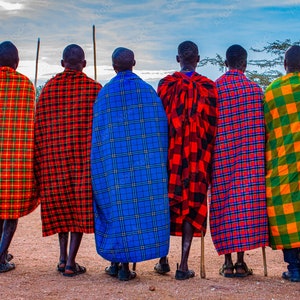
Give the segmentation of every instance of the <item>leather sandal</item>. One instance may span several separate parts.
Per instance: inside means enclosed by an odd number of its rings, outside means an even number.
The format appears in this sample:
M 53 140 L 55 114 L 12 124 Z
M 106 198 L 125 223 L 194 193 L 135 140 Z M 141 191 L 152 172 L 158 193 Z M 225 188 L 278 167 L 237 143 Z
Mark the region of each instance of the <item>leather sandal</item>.
M 158 263 L 154 266 L 154 270 L 158 273 L 161 274 L 165 274 L 169 272 L 170 272 L 170 266 L 167 259 L 166 262 L 167 263 L 160 264 L 162 263 Z
M 121 268 L 121 267 L 120 263 L 112 263 L 110 266 L 105 268 L 105 273 L 113 277 L 117 277 L 118 275 L 118 273 Z
M 253 270 L 249 268 L 248 267 L 245 262 L 241 262 L 243 263 L 236 263 L 234 267 L 236 271 L 235 276 L 238 277 L 246 277 L 253 274 Z M 242 270 L 242 272 L 238 272 L 238 270 Z
M 132 279 L 136 278 L 136 273 L 133 271 L 127 270 L 129 271 L 125 270 L 121 270 L 123 269 L 119 270 L 118 275 L 118 279 L 121 281 L 128 281 Z
M 235 269 L 233 265 L 234 264 L 226 264 L 224 263 L 220 269 L 219 272 L 220 275 L 227 278 L 231 278 L 235 277 L 234 270 Z
M 10 271 L 14 269 L 15 269 L 15 265 L 16 264 L 7 262 L 5 263 L 0 263 L 0 273 L 2 273 Z
M 192 270 L 183 271 L 179 270 L 176 270 L 175 277 L 176 280 L 184 280 L 189 279 L 193 277 L 195 277 L 195 272 Z

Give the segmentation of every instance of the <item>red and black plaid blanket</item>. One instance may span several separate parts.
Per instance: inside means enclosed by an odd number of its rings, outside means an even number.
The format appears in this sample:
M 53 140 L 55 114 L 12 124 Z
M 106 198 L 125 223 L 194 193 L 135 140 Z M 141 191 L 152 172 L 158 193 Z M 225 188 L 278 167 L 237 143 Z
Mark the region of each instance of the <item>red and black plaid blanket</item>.
M 41 212 L 43 236 L 47 236 L 60 232 L 76 232 L 93 233 L 94 229 L 91 180 L 90 173 L 90 155 L 93 105 L 101 86 L 81 72 L 70 70 L 66 70 L 50 80 L 43 89 L 37 105 L 35 128 L 35 167 L 39 197 L 41 201 Z
M 202 230 L 205 234 L 206 229 L 207 213 L 207 190 L 210 180 L 212 153 L 216 133 L 217 111 L 217 93 L 215 85 L 211 80 L 195 72 L 190 78 L 181 72 L 176 72 L 161 80 L 158 87 L 158 93 L 163 102 L 167 114 L 169 125 L 169 157 L 168 161 L 169 181 L 169 193 L 171 217 L 171 234 L 179 236 L 182 235 L 182 223 L 185 220 L 192 224 L 195 229 L 195 236 L 200 236 Z

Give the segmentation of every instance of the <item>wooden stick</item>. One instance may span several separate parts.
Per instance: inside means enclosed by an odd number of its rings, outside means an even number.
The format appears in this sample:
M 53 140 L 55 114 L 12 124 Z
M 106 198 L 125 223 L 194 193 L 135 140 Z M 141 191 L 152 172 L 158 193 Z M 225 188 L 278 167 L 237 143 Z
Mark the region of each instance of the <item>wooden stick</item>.
M 93 48 L 94 64 L 94 79 L 97 80 L 97 70 L 96 55 L 96 38 L 95 29 L 95 25 L 93 25 Z
M 268 276 L 267 271 L 267 267 L 266 256 L 265 247 L 262 247 L 263 262 L 264 270 L 264 276 Z
M 35 70 L 35 78 L 34 83 L 35 89 L 37 89 L 37 85 L 38 69 L 38 64 L 39 56 L 40 42 L 40 38 L 38 38 L 37 43 L 36 61 Z
M 132 270 L 135 271 L 136 269 L 136 263 L 133 263 L 133 265 Z
M 206 278 L 205 268 L 204 251 L 204 233 L 202 230 L 201 235 L 201 249 L 200 266 L 200 272 L 201 278 Z

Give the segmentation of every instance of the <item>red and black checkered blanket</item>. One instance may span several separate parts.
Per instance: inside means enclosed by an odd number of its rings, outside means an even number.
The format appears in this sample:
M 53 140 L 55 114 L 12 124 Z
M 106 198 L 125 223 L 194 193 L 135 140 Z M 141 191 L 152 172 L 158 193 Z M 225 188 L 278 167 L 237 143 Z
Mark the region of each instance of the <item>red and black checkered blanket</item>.
M 206 231 L 207 209 L 207 190 L 210 179 L 212 152 L 216 133 L 217 111 L 217 93 L 215 85 L 211 80 L 195 72 L 191 77 L 179 72 L 173 74 L 166 77 L 159 82 L 158 93 L 163 102 L 167 114 L 169 125 L 169 163 L 168 167 L 169 175 L 169 193 L 171 217 L 171 234 L 180 236 L 182 233 L 182 223 L 185 220 L 192 224 L 195 229 L 195 236 L 200 236 L 202 231 Z
M 62 73 L 58 74 L 48 82 L 41 92 L 37 106 L 35 128 L 35 166 L 41 210 L 43 236 L 47 236 L 60 232 L 76 232 L 93 233 L 94 229 L 91 180 L 90 173 L 90 156 L 93 104 L 102 85 L 87 77 L 84 73 L 72 70 L 66 70 Z

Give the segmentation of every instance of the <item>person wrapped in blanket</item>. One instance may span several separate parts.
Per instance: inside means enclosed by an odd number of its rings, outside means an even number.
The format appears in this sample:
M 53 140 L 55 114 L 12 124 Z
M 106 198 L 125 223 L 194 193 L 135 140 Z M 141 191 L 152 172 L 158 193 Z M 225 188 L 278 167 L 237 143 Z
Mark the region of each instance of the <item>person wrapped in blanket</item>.
M 300 162 L 300 56 L 300 46 L 294 45 L 285 52 L 284 65 L 287 74 L 272 82 L 266 89 L 264 101 L 264 106 L 266 129 L 266 167 L 267 171 L 266 175 L 267 207 L 269 223 L 270 241 L 272 249 L 281 249 L 283 252 L 284 260 L 288 265 L 287 267 L 288 271 L 282 273 L 282 277 L 287 280 L 295 282 L 300 282 Z
M 265 129 L 263 107 L 263 91 L 257 84 L 246 77 L 244 73 L 247 65 L 247 52 L 242 46 L 235 44 L 227 49 L 225 63 L 229 70 L 216 80 L 219 98 L 218 103 L 219 110 L 218 127 L 213 158 L 213 169 L 211 191 L 210 216 L 210 229 L 213 242 L 219 255 L 224 255 L 224 263 L 218 273 L 225 277 L 245 277 L 253 273 L 244 260 L 244 255 L 246 251 L 269 245 L 267 210 L 265 191 Z M 237 260 L 233 264 L 232 255 L 237 252 Z
M 90 164 L 90 152 L 93 106 L 101 85 L 90 78 L 82 71 L 86 64 L 84 51 L 79 45 L 71 44 L 64 49 L 61 64 L 64 69 L 46 83 L 39 97 L 36 110 L 35 131 L 35 167 L 37 186 L 37 196 L 41 203 L 42 232 L 45 237 L 58 233 L 60 256 L 57 271 L 68 277 L 72 277 L 86 272 L 86 268 L 76 263 L 76 257 L 84 233 L 94 233 L 94 226 Z M 69 251 L 68 250 L 68 242 L 70 238 Z
M 180 65 L 181 71 L 165 77 L 159 82 L 158 91 L 168 117 L 169 133 L 168 167 L 169 179 L 168 191 L 170 204 L 171 230 L 171 235 L 182 236 L 181 262 L 177 269 L 175 276 L 176 280 L 184 280 L 195 276 L 195 272 L 188 269 L 188 259 L 193 236 L 205 235 L 207 220 L 207 192 L 211 177 L 212 163 L 212 155 L 216 133 L 217 119 L 217 90 L 214 82 L 204 76 L 198 74 L 195 70 L 200 59 L 197 45 L 191 41 L 184 41 L 178 47 L 177 61 Z M 161 257 L 160 261 L 154 267 L 155 271 L 161 274 L 169 272 L 170 268 L 167 257 Z
M 34 118 L 35 96 L 34 86 L 28 78 L 16 71 L 19 61 L 18 50 L 13 43 L 9 41 L 5 41 L 0 44 L 0 273 L 11 271 L 15 268 L 15 264 L 9 261 L 14 257 L 8 253 L 8 249 L 15 233 L 19 218 L 28 214 L 34 210 L 39 204 L 34 198 L 34 174 L 33 170 L 34 144 Z
M 167 151 L 168 147 L 167 118 L 161 101 L 152 87 L 131 71 L 135 64 L 134 53 L 129 49 L 121 47 L 114 50 L 112 57 L 113 68 L 117 74 L 100 92 L 94 106 L 91 158 L 91 165 L 95 221 L 95 236 L 97 252 L 112 264 L 104 270 L 109 275 L 115 277 L 122 281 L 127 281 L 136 277 L 136 273 L 129 269 L 129 264 L 152 259 L 167 255 L 169 249 L 170 227 L 167 186 Z

